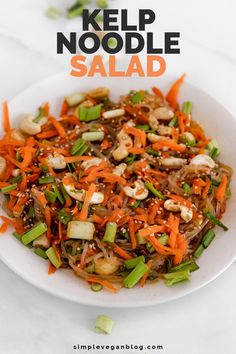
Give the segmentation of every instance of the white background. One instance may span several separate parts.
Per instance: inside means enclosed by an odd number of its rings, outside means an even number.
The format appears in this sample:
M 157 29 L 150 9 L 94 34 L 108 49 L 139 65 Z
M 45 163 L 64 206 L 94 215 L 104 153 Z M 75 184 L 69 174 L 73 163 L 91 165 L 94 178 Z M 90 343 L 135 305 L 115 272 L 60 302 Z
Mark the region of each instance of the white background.
M 0 353 L 7 354 L 47 354 L 55 353 L 60 354 L 83 353 L 72 349 L 73 344 L 131 344 L 162 344 L 165 350 L 158 352 L 168 354 L 236 354 L 235 320 L 236 316 L 235 300 L 236 296 L 236 267 L 235 263 L 220 277 L 209 285 L 193 294 L 170 303 L 148 308 L 125 310 L 99 309 L 82 306 L 58 299 L 35 288 L 22 280 L 0 262 Z M 208 92 L 222 103 L 236 116 L 236 77 L 235 16 L 236 6 L 234 0 L 216 1 L 204 0 L 155 1 L 157 0 L 127 1 L 111 0 L 112 7 L 130 8 L 130 21 L 134 21 L 138 8 L 151 8 L 156 11 L 157 20 L 151 29 L 157 33 L 162 44 L 162 31 L 181 31 L 181 55 L 167 57 L 167 72 L 177 76 L 185 71 L 188 75 L 188 80 Z M 69 69 L 69 57 L 56 55 L 56 30 L 64 32 L 81 28 L 78 20 L 69 21 L 64 19 L 53 21 L 45 17 L 44 13 L 49 5 L 68 6 L 72 1 L 49 0 L 0 0 L 0 100 L 9 99 L 33 83 L 52 74 Z M 111 336 L 99 335 L 93 332 L 93 321 L 99 313 L 110 315 L 117 322 Z M 152 354 L 156 351 L 147 350 L 142 353 Z M 136 350 L 119 353 L 140 353 Z

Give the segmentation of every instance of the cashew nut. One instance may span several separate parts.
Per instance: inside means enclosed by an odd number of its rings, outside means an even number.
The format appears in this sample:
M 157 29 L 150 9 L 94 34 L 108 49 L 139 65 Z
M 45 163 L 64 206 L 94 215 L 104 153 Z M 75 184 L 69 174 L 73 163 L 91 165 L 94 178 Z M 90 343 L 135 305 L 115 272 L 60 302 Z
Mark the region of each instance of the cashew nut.
M 25 140 L 25 137 L 20 130 L 18 130 L 14 129 L 11 134 L 11 136 L 12 138 L 22 142 L 25 142 L 26 138 Z
M 23 116 L 21 121 L 20 124 L 20 129 L 24 132 L 30 135 L 34 135 L 40 133 L 41 131 L 41 126 L 46 123 L 47 119 L 48 118 L 44 117 L 37 123 L 33 121 L 35 118 L 34 116 L 30 115 L 27 115 Z
M 98 87 L 98 88 L 91 90 L 87 92 L 89 96 L 91 96 L 93 98 L 103 98 L 108 96 L 109 94 L 109 89 L 105 87 Z
M 116 118 L 124 115 L 125 114 L 125 110 L 121 108 L 122 109 L 118 109 L 107 111 L 102 114 L 103 118 L 108 119 L 112 118 Z
M 159 125 L 158 121 L 156 117 L 153 115 L 151 113 L 148 119 L 149 124 L 152 129 L 157 130 Z
M 125 158 L 129 155 L 129 153 L 127 149 L 131 148 L 133 146 L 133 142 L 130 136 L 126 133 L 125 133 L 123 129 L 118 133 L 117 138 L 119 145 L 117 149 L 113 151 L 113 156 L 115 160 L 119 161 Z
M 63 185 L 67 193 L 73 198 L 77 200 L 82 202 L 84 200 L 86 193 L 87 192 L 83 189 L 79 190 L 75 188 L 74 180 L 71 174 L 66 174 L 66 175 L 64 178 L 68 179 L 67 180 L 66 184 L 65 181 L 62 180 Z M 104 200 L 104 194 L 100 192 L 94 192 L 90 201 L 90 204 L 101 204 Z M 68 181 L 69 178 L 69 183 Z
M 147 198 L 149 192 L 145 185 L 141 180 L 138 180 L 134 182 L 134 188 L 132 188 L 128 186 L 122 187 L 123 190 L 126 195 L 137 200 L 142 200 Z
M 13 177 L 17 177 L 20 173 L 20 169 L 13 169 L 12 171 L 12 175 Z
M 122 163 L 118 165 L 117 165 L 113 171 L 113 174 L 120 176 L 123 176 L 121 175 L 125 172 L 127 165 L 128 164 Z
M 0 155 L 0 176 L 3 174 L 6 168 L 6 160 L 2 157 Z
M 165 120 L 171 120 L 169 119 L 173 118 L 174 114 L 172 110 L 170 108 L 166 107 L 159 107 L 154 110 L 153 115 L 154 115 L 156 119 Z
M 64 169 L 66 167 L 66 163 L 63 155 L 58 154 L 53 156 L 48 156 L 46 159 L 47 163 L 49 166 L 50 167 L 54 169 Z
M 182 141 L 180 142 L 187 143 L 185 142 L 190 143 L 195 143 L 195 138 L 192 133 L 188 132 L 183 132 L 185 133 L 181 134 L 180 140 Z
M 215 167 L 215 163 L 213 159 L 209 156 L 204 154 L 200 154 L 198 155 L 197 155 L 190 161 L 190 165 L 203 166 L 210 167 L 208 168 L 213 168 Z
M 153 143 L 155 143 L 162 139 L 165 139 L 161 136 L 153 133 L 148 133 L 147 136 L 148 140 Z
M 178 212 L 180 211 L 180 215 L 183 220 L 187 223 L 192 220 L 193 214 L 192 210 L 191 209 L 177 203 L 171 199 L 169 199 L 164 202 L 164 208 L 169 211 Z
M 157 129 L 159 134 L 159 135 L 164 136 L 170 136 L 171 134 L 172 128 L 164 125 L 159 125 Z
M 115 256 L 111 257 L 107 260 L 104 258 L 100 258 L 94 261 L 95 268 L 95 272 L 96 274 L 105 275 L 110 275 L 116 272 L 119 268 L 119 267 L 122 263 L 118 257 Z
M 164 167 L 171 168 L 176 169 L 174 168 L 179 168 L 181 167 L 187 163 L 187 161 L 186 159 L 171 157 L 167 158 L 164 158 L 159 160 L 160 164 L 164 166 Z
M 89 169 L 90 167 L 99 165 L 102 161 L 102 159 L 100 158 L 95 157 L 88 160 L 86 160 L 81 164 L 81 168 L 83 168 L 85 170 Z

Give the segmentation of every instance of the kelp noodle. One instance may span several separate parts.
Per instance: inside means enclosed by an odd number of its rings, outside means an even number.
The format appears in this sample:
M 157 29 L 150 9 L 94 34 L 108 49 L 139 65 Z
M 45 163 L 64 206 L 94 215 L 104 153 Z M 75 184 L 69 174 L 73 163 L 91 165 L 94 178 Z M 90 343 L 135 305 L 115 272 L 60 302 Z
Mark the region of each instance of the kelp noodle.
M 65 99 L 58 120 L 51 116 L 49 103 L 42 105 L 38 117 L 25 116 L 20 123 L 20 129 L 11 128 L 7 103 L 3 105 L 3 123 L 5 134 L 0 142 L 0 187 L 4 197 L 3 208 L 9 216 L 0 216 L 3 222 L 0 229 L 3 234 L 9 226 L 15 227 L 14 237 L 37 250 L 36 254 L 44 258 L 49 258 L 49 274 L 59 268 L 70 268 L 81 278 L 91 284 L 96 283 L 114 292 L 123 285 L 129 288 L 140 282 L 141 286 L 163 277 L 168 286 L 190 278 L 188 273 L 199 268 L 194 262 L 215 237 L 213 231 L 203 236 L 216 225 L 228 230 L 220 220 L 226 208 L 226 202 L 230 195 L 229 187 L 232 174 L 232 169 L 218 160 L 220 150 L 216 141 L 207 138 L 201 125 L 192 119 L 192 102 L 186 102 L 181 109 L 177 100 L 178 90 L 183 81 L 183 76 L 174 83 L 165 97 L 159 89 L 154 86 L 152 93 L 144 90 L 131 91 L 116 104 L 109 100 L 109 89 L 98 88 L 85 93 L 75 94 Z

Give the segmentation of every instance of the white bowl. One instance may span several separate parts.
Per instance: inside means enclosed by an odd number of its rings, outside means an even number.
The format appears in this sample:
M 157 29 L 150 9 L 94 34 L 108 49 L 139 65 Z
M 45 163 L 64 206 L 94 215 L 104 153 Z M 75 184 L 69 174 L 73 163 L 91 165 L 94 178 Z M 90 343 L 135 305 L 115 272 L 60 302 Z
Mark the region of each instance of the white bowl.
M 215 240 L 198 261 L 200 269 L 193 273 L 190 281 L 167 288 L 161 281 L 154 284 L 149 284 L 142 288 L 138 286 L 130 290 L 122 289 L 118 294 L 113 294 L 105 290 L 97 293 L 91 291 L 87 284 L 74 275 L 72 270 L 60 270 L 51 276 L 47 275 L 48 262 L 35 255 L 31 250 L 21 244 L 12 236 L 10 231 L 0 237 L 0 257 L 10 268 L 24 279 L 38 287 L 54 295 L 83 304 L 110 307 L 133 307 L 154 305 L 175 299 L 190 293 L 205 285 L 222 273 L 236 258 L 236 231 L 235 214 L 236 210 L 235 189 L 235 179 L 232 183 L 232 196 L 228 203 L 226 213 L 223 218 L 223 222 L 230 228 L 227 233 L 217 227 Z M 18 117 L 24 113 L 36 113 L 38 107 L 45 101 L 49 101 L 54 114 L 58 113 L 64 96 L 78 91 L 84 91 L 99 86 L 106 86 L 110 88 L 112 98 L 116 99 L 121 95 L 132 89 L 149 89 L 153 86 L 157 86 L 166 92 L 175 78 L 167 77 L 159 78 L 102 78 L 98 77 L 90 78 L 78 78 L 72 77 L 67 73 L 61 73 L 38 83 L 21 93 L 10 102 L 9 106 L 12 123 L 17 126 Z M 185 82 L 181 89 L 180 102 L 188 100 L 194 103 L 193 118 L 203 123 L 207 136 L 216 138 L 221 147 L 221 160 L 236 169 L 236 161 L 234 153 L 234 148 L 236 125 L 236 121 L 232 115 L 214 99 L 201 90 Z

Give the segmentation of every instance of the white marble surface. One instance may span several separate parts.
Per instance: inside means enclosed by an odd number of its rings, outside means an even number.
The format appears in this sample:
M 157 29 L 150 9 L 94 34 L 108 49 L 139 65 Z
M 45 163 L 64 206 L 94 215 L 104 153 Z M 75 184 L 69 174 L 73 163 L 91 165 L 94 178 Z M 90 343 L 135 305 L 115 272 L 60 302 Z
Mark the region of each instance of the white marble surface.
M 91 308 L 64 301 L 40 291 L 22 280 L 0 262 L 0 354 L 47 354 L 51 353 L 68 354 L 75 352 L 72 348 L 73 344 L 119 344 L 123 343 L 144 344 L 160 344 L 164 346 L 163 354 L 234 354 L 236 350 L 235 322 L 236 312 L 235 302 L 236 294 L 236 265 L 234 264 L 222 275 L 209 285 L 193 294 L 171 303 L 145 309 L 119 310 Z M 132 8 L 132 19 L 137 8 L 151 7 L 156 10 L 159 21 L 152 27 L 154 31 L 169 30 L 181 30 L 181 55 L 167 58 L 168 72 L 177 74 L 187 72 L 189 81 L 204 89 L 221 102 L 236 116 L 236 81 L 235 14 L 236 6 L 233 0 L 218 1 L 202 0 L 195 2 L 185 0 L 173 1 L 128 1 L 111 0 L 112 7 Z M 42 15 L 48 6 L 58 4 L 62 7 L 72 1 L 52 0 L 0 0 L 0 100 L 9 99 L 36 81 L 63 70 L 68 70 L 68 57 L 55 55 L 55 34 L 57 30 L 68 31 L 77 27 L 77 19 L 69 22 L 64 19 L 57 21 L 51 21 Z M 100 313 L 105 313 L 117 321 L 112 335 L 106 336 L 95 334 L 92 329 L 93 319 Z M 142 351 L 120 351 L 120 353 L 138 353 Z M 158 351 L 146 350 L 141 352 L 150 354 Z M 100 351 L 90 351 L 90 353 L 100 353 Z M 109 353 L 113 351 L 103 351 Z

